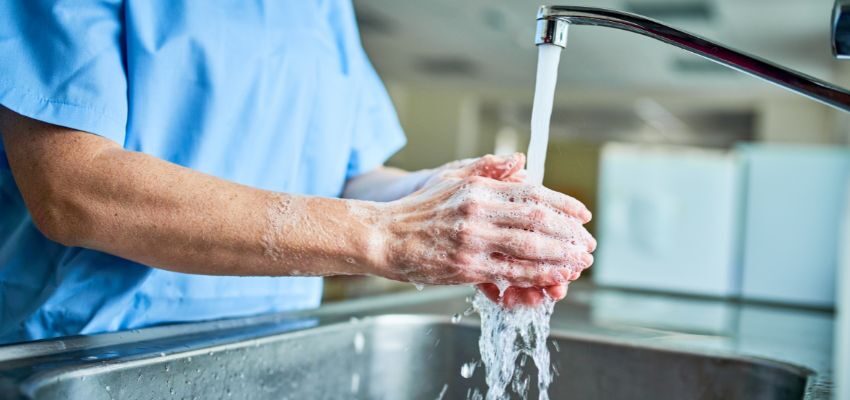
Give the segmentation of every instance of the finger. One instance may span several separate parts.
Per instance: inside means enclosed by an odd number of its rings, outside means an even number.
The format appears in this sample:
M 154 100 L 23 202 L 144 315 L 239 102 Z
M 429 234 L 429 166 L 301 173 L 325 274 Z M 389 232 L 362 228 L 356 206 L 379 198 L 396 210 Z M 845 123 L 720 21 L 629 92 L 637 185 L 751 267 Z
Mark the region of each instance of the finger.
M 503 294 L 500 295 L 499 288 L 493 284 L 481 284 L 478 287 L 485 296 L 492 301 L 501 305 L 506 308 L 512 308 L 518 306 L 529 306 L 533 307 L 543 303 L 547 297 L 557 301 L 563 299 L 566 294 L 566 286 L 562 285 L 557 285 L 546 287 L 531 287 L 527 288 L 513 287 L 508 287 Z
M 593 261 L 593 257 L 589 254 L 573 247 L 564 260 L 557 262 L 544 262 L 513 258 L 502 253 L 495 252 L 490 254 L 489 261 L 469 271 L 472 282 L 483 283 L 504 282 L 511 286 L 518 287 L 545 287 L 563 284 L 578 278 L 582 270 L 587 268 Z
M 501 299 L 501 293 L 499 288 L 497 285 L 490 283 L 483 283 L 478 285 L 477 284 L 478 289 L 489 299 L 495 303 L 499 303 Z
M 512 287 L 519 287 L 524 288 L 538 286 L 542 287 L 555 285 L 568 282 L 575 272 L 581 270 L 582 266 L 572 266 L 534 262 L 530 261 L 497 257 L 492 257 L 487 271 L 482 271 L 481 275 L 482 283 L 505 282 Z
M 585 237 L 585 241 L 587 244 L 587 250 L 591 253 L 595 251 L 597 247 L 598 243 L 596 239 L 585 229 L 584 231 Z
M 491 222 L 496 226 L 504 228 L 510 228 L 534 231 L 558 238 L 575 242 L 586 242 L 590 236 L 577 218 L 556 211 L 546 206 L 534 204 L 512 203 L 486 205 L 488 211 L 487 215 Z
M 592 215 L 583 203 L 572 197 L 541 186 L 535 185 L 521 184 L 510 182 L 490 182 L 490 187 L 510 202 L 519 202 L 544 204 L 554 209 L 576 217 L 583 223 L 591 221 Z
M 492 251 L 503 254 L 512 259 L 558 264 L 566 262 L 577 256 L 578 249 L 567 242 L 536 232 L 513 229 L 501 229 L 496 233 L 483 233 L 484 238 L 490 245 Z
M 549 297 L 556 301 L 559 301 L 565 298 L 567 293 L 567 286 L 563 284 L 555 285 L 544 288 L 544 289 Z
M 502 180 L 502 181 L 507 182 L 514 182 L 519 183 L 524 182 L 527 178 L 527 171 L 524 169 L 520 169 L 511 175 L 503 179 Z
M 489 155 L 482 157 L 468 166 L 464 167 L 461 173 L 464 176 L 480 176 L 498 180 L 503 180 L 523 169 L 525 158 L 522 153 L 515 153 L 510 155 L 500 156 Z

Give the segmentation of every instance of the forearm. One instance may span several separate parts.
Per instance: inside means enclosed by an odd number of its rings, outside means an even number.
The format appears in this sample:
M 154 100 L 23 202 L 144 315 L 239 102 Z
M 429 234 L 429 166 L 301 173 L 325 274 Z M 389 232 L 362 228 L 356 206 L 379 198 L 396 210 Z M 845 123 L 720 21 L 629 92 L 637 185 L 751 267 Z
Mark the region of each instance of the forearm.
M 421 188 L 424 183 L 433 175 L 434 170 L 423 170 L 412 172 L 390 167 L 382 167 L 348 180 L 343 193 L 344 198 L 386 202 L 399 199 Z
M 5 147 L 14 175 L 37 224 L 51 236 L 65 244 L 95 249 L 152 266 L 188 273 L 227 275 L 318 275 L 370 273 L 381 257 L 380 240 L 375 240 L 376 227 L 368 222 L 375 207 L 369 203 L 273 193 L 233 183 L 201 173 L 140 153 L 126 151 L 106 139 L 57 127 L 50 127 L 47 132 L 27 132 L 28 126 L 9 127 L 8 123 L 3 126 Z M 45 153 L 50 156 L 39 159 L 29 155 Z M 93 140 L 99 142 L 96 151 L 91 151 Z
M 171 164 L 143 154 L 118 150 L 101 155 L 92 166 L 92 174 L 84 183 L 92 186 L 86 192 L 88 229 L 79 236 L 83 241 L 78 245 L 111 253 L 149 265 L 189 273 L 232 275 L 320 275 L 368 273 L 367 266 L 375 263 L 369 258 L 380 252 L 371 245 L 372 227 L 353 214 L 345 201 L 268 192 L 232 183 Z M 370 210 L 366 204 L 358 204 L 365 214 Z

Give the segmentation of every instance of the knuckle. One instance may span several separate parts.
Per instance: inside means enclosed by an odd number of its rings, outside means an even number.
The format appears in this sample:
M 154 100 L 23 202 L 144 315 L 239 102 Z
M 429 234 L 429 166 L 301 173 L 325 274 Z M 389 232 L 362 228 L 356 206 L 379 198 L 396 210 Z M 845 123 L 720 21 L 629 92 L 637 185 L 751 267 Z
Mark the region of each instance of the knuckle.
M 537 206 L 531 208 L 528 213 L 527 219 L 535 225 L 543 224 L 547 219 L 547 215 L 545 211 L 542 207 Z
M 543 202 L 546 198 L 546 194 L 545 190 L 542 186 L 534 185 L 529 190 L 529 198 L 535 202 Z
M 463 182 L 471 186 L 476 186 L 480 185 L 484 182 L 485 178 L 477 175 L 471 175 L 473 176 L 468 176 L 463 179 Z
M 477 199 L 473 198 L 466 198 L 459 206 L 459 210 L 462 215 L 467 216 L 475 216 L 479 214 L 481 209 L 481 203 Z
M 529 238 L 525 238 L 518 241 L 519 247 L 522 251 L 528 254 L 535 255 L 539 255 L 542 251 L 542 246 L 535 240 Z
M 472 261 L 472 257 L 468 253 L 464 252 L 456 252 L 451 255 L 451 260 L 454 264 L 454 268 L 458 270 L 462 270 L 466 268 L 471 265 Z

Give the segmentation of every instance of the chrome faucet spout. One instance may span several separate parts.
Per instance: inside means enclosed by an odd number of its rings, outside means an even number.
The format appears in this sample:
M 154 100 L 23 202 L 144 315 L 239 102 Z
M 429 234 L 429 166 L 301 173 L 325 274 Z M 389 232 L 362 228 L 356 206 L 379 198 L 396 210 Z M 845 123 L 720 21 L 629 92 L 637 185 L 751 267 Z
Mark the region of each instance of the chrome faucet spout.
M 672 27 L 643 16 L 612 10 L 590 7 L 566 6 L 541 6 L 537 15 L 537 31 L 535 44 L 553 44 L 565 48 L 567 40 L 566 31 L 569 25 L 590 25 L 624 30 L 652 38 L 680 48 L 731 68 L 765 80 L 796 93 L 844 111 L 850 112 L 850 91 L 827 82 L 728 47 L 724 45 Z

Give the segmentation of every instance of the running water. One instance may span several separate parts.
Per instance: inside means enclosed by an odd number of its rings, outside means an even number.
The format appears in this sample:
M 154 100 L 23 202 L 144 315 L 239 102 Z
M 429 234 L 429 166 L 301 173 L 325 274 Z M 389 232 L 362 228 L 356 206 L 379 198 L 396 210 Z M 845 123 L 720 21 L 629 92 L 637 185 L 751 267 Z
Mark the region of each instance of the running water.
M 561 48 L 554 45 L 539 45 L 539 54 L 537 74 L 531 121 L 531 137 L 527 156 L 527 183 L 542 185 L 549 134 L 549 128 L 553 105 Z
M 517 306 L 507 309 L 491 301 L 482 293 L 478 291 L 472 304 L 481 316 L 481 334 L 479 345 L 482 361 L 486 371 L 487 400 L 500 400 L 509 398 L 511 392 L 523 399 L 527 398 L 530 378 L 523 371 L 527 358 L 531 358 L 538 370 L 537 385 L 540 400 L 548 400 L 548 388 L 552 380 L 552 372 L 550 368 L 550 355 L 546 343 L 549 333 L 549 323 L 555 302 L 548 297 L 538 306 Z M 561 48 L 553 45 L 540 45 L 531 126 L 531 138 L 528 151 L 527 182 L 534 184 L 542 184 L 557 74 Z

